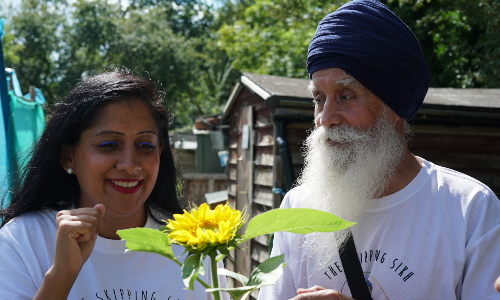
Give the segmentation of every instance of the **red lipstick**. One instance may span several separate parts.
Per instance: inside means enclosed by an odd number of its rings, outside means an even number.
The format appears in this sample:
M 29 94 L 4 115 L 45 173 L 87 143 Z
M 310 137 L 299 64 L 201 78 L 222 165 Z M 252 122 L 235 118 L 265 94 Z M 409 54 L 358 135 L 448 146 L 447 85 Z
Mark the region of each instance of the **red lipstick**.
M 107 180 L 108 184 L 113 188 L 119 192 L 126 194 L 133 194 L 137 192 L 140 188 L 142 186 L 143 180 L 133 179 L 117 179 L 112 181 L 127 182 L 137 182 L 138 180 L 138 184 L 136 186 L 128 188 L 126 187 L 122 187 L 115 184 L 110 180 Z

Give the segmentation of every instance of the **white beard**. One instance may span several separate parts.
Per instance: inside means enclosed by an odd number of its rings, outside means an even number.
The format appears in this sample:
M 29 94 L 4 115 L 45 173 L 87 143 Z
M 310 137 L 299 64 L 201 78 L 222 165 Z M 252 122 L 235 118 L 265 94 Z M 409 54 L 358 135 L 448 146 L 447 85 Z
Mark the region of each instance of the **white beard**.
M 320 127 L 311 132 L 305 143 L 305 166 L 297 182 L 299 187 L 306 187 L 300 191 L 311 191 L 312 195 L 299 196 L 304 200 L 297 203 L 302 207 L 314 208 L 329 212 L 352 221 L 356 221 L 356 217 L 362 210 L 367 201 L 376 201 L 386 189 L 389 183 L 396 175 L 396 167 L 401 161 L 405 150 L 404 137 L 397 130 L 394 123 L 389 119 L 388 114 L 383 112 L 370 131 L 360 131 L 350 126 L 342 125 L 331 128 Z M 333 146 L 328 142 L 328 138 L 341 145 Z
M 294 203 L 297 207 L 312 208 L 329 212 L 349 221 L 358 222 L 362 219 L 361 215 L 366 204 L 371 201 L 376 201 L 386 190 L 391 180 L 395 178 L 396 168 L 402 160 L 405 147 L 404 136 L 397 131 L 394 122 L 389 119 L 387 109 L 383 110 L 377 121 L 369 131 L 361 131 L 349 126 L 341 125 L 331 128 L 320 127 L 311 132 L 305 143 L 305 166 L 297 182 L 299 195 L 295 197 Z M 336 243 L 333 233 L 314 233 L 304 237 L 303 251 L 309 257 L 330 257 L 332 249 L 336 249 Z M 328 142 L 328 138 L 341 144 L 333 146 Z M 317 268 L 324 268 L 321 264 Z M 323 260 L 326 264 L 329 260 Z

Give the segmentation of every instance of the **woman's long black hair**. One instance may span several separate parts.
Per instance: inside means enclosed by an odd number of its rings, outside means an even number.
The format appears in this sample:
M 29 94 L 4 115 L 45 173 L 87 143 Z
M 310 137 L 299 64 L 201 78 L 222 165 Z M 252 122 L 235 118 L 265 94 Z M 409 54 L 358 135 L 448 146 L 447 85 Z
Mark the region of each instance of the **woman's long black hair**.
M 76 85 L 63 101 L 59 103 L 51 118 L 47 123 L 43 132 L 33 149 L 31 158 L 24 170 L 20 171 L 19 181 L 14 183 L 10 190 L 10 206 L 0 211 L 1 227 L 10 220 L 25 213 L 46 208 L 57 210 L 65 209 L 78 206 L 80 187 L 75 176 L 70 175 L 65 172 L 60 163 L 60 157 L 63 146 L 76 147 L 84 131 L 95 125 L 98 112 L 105 106 L 113 102 L 139 100 L 148 105 L 158 130 L 160 145 L 164 147 L 160 155 L 160 165 L 156 183 L 150 195 L 145 203 L 148 214 L 159 224 L 160 218 L 175 213 L 181 213 L 186 204 L 181 203 L 177 187 L 178 176 L 174 162 L 173 156 L 170 150 L 168 129 L 170 122 L 167 112 L 162 103 L 162 95 L 153 83 L 145 79 L 131 75 L 128 71 L 124 70 L 100 74 L 89 78 Z

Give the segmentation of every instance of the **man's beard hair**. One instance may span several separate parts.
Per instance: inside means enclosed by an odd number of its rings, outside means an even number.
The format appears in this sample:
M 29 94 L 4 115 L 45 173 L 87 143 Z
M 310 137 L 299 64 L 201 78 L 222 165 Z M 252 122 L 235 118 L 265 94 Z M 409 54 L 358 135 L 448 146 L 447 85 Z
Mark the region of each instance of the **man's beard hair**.
M 294 206 L 318 209 L 329 212 L 347 220 L 357 222 L 361 221 L 361 215 L 366 204 L 381 197 L 386 190 L 389 183 L 396 177 L 396 168 L 401 162 L 406 145 L 404 135 L 397 130 L 395 122 L 389 118 L 388 108 L 383 108 L 377 121 L 370 130 L 361 130 L 345 125 L 341 125 L 330 128 L 321 127 L 312 131 L 305 142 L 305 166 L 297 182 L 297 193 L 294 199 Z M 332 249 L 336 249 L 334 236 L 330 233 L 317 233 L 304 236 L 303 251 L 310 257 L 328 257 Z M 330 145 L 328 138 L 337 143 L 337 145 Z
M 398 132 L 394 122 L 390 120 L 388 109 L 384 108 L 377 121 L 370 130 L 365 131 L 346 125 L 341 125 L 329 128 L 321 127 L 312 131 L 305 142 L 305 166 L 297 182 L 297 187 L 307 187 L 300 191 L 311 191 L 313 197 L 300 197 L 299 206 L 320 209 L 351 220 L 361 211 L 367 202 L 380 197 L 386 190 L 390 181 L 394 179 L 396 174 L 396 168 L 402 160 L 405 147 L 405 138 Z M 329 143 L 329 139 L 339 144 L 334 146 Z

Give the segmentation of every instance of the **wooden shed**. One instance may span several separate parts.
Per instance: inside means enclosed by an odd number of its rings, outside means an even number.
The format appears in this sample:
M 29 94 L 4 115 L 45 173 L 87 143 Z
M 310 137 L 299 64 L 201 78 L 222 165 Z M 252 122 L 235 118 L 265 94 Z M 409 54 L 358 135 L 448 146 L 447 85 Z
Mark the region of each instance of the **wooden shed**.
M 283 197 L 281 192 L 290 189 L 292 183 L 300 173 L 303 163 L 301 148 L 309 130 L 313 128 L 313 116 L 314 108 L 307 87 L 310 80 L 248 73 L 243 73 L 223 110 L 223 123 L 228 124 L 229 162 L 228 200 L 232 206 L 242 210 L 246 206 L 251 217 L 280 206 Z M 485 183 L 496 193 L 500 194 L 500 89 L 470 89 L 430 88 L 423 105 L 412 122 L 415 135 L 411 149 L 413 153 L 437 164 L 463 172 Z M 268 237 L 261 236 L 243 245 L 244 250 L 234 253 L 236 264 L 226 260 L 227 268 L 247 276 L 260 263 L 269 257 Z M 256 298 L 257 292 L 251 295 Z

